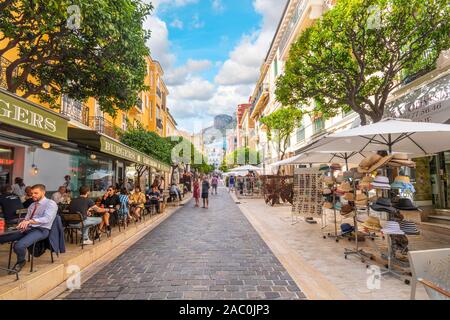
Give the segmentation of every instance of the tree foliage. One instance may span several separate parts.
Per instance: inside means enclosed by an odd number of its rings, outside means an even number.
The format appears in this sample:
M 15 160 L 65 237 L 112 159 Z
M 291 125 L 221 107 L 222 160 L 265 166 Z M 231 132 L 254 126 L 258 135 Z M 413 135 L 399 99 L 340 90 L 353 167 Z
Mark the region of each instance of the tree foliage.
M 257 165 L 261 163 L 261 159 L 260 154 L 258 151 L 251 149 L 247 147 L 243 147 L 235 150 L 231 153 L 226 156 L 226 165 L 224 162 L 221 167 L 226 169 L 235 167 L 243 165 Z M 225 172 L 227 171 L 220 169 Z
M 284 108 L 281 108 L 270 114 L 260 119 L 260 122 L 267 126 L 267 136 L 269 141 L 275 142 L 278 148 L 280 156 L 280 160 L 283 160 L 286 154 L 290 137 L 296 128 L 300 126 L 303 118 L 304 112 L 297 108 L 293 107 L 288 107 Z
M 297 41 L 291 47 L 284 75 L 278 79 L 276 93 L 277 99 L 285 105 L 295 105 L 310 104 L 313 98 L 316 102 L 314 106 L 315 112 L 320 112 L 326 117 L 334 116 L 342 110 L 346 111 L 352 109 L 360 115 L 363 125 L 369 118 L 376 122 L 382 118 L 387 100 L 391 92 L 400 85 L 402 72 L 414 73 L 433 68 L 441 51 L 449 48 L 450 28 L 449 24 L 450 8 L 447 0 L 339 0 L 334 8 L 329 11 L 311 27 L 304 31 Z
M 145 43 L 150 34 L 143 29 L 143 21 L 153 8 L 139 0 L 3 0 L 0 4 L 0 55 L 17 56 L 5 70 L 5 75 L 8 91 L 14 92 L 26 98 L 32 95 L 36 96 L 43 102 L 47 102 L 53 107 L 57 107 L 58 99 L 62 94 L 66 94 L 71 98 L 83 101 L 90 97 L 97 99 L 102 110 L 114 116 L 118 109 L 127 110 L 136 104 L 138 95 L 144 88 L 144 80 L 146 69 L 145 57 L 150 53 Z

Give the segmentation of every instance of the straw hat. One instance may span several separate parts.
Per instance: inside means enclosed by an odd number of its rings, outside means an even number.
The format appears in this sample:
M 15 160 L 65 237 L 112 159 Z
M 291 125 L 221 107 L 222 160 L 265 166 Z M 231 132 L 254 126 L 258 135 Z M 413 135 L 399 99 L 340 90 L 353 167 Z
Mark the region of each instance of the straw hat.
M 358 172 L 363 173 L 367 173 L 370 168 L 382 158 L 383 157 L 377 154 L 374 154 L 369 157 L 366 158 L 361 161 L 358 167 Z
M 369 216 L 365 222 L 361 224 L 363 227 L 373 231 L 380 231 L 381 229 L 380 219 L 377 217 Z
M 389 165 L 392 166 L 400 166 L 415 167 L 416 165 L 414 161 L 409 160 L 407 154 L 397 153 L 396 154 L 395 153 L 390 161 L 389 160 Z
M 370 206 L 374 211 L 378 211 L 385 212 L 393 213 L 397 212 L 397 208 L 396 210 L 392 205 L 391 200 L 388 198 L 380 198 L 378 199 L 377 199 L 375 203 L 374 203 Z
M 359 187 L 362 189 L 371 189 L 371 184 L 373 181 L 373 177 L 369 176 L 364 176 L 360 182 L 359 183 Z
M 346 216 L 354 212 L 354 208 L 350 205 L 348 204 L 344 204 L 346 205 L 343 205 L 340 211 L 341 215 Z
M 324 208 L 328 209 L 332 209 L 333 208 L 333 204 L 330 202 L 324 202 L 323 207 Z
M 358 206 L 367 206 L 368 200 L 366 195 L 362 194 L 357 194 L 355 198 L 355 205 Z
M 369 168 L 368 172 L 372 172 L 376 170 L 384 165 L 390 161 L 393 157 L 393 155 L 389 155 L 384 157 L 383 157 L 375 163 Z
M 338 183 L 342 183 L 344 180 L 343 174 L 339 174 L 336 178 L 336 182 Z
M 334 184 L 334 180 L 333 177 L 329 176 L 323 176 L 322 178 L 322 182 L 327 185 L 332 185 Z
M 410 177 L 408 176 L 402 176 L 401 175 L 397 176 L 394 180 L 394 182 L 399 182 L 408 184 L 412 183 L 410 181 Z
M 330 169 L 332 170 L 336 170 L 335 171 L 341 170 L 341 165 L 337 163 L 333 163 L 330 165 Z
M 332 194 L 332 192 L 330 188 L 327 188 L 323 189 L 322 193 L 323 195 L 327 195 Z
M 339 185 L 338 190 L 345 193 L 346 192 L 352 191 L 353 190 L 349 182 L 345 181 L 343 182 Z
M 355 199 L 354 194 L 352 193 L 348 193 L 348 192 L 344 194 L 344 199 L 348 201 L 354 201 Z
M 344 179 L 349 179 L 353 178 L 353 172 L 349 171 L 345 171 L 344 173 L 343 171 L 343 175 Z

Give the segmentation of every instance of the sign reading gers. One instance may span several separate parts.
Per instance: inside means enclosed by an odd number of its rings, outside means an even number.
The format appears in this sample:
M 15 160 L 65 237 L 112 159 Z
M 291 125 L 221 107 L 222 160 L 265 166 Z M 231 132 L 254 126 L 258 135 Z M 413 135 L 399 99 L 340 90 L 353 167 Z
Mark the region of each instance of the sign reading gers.
M 23 100 L 17 98 L 10 94 L 0 91 L 0 122 L 6 123 L 6 124 L 25 129 L 45 135 L 67 140 L 68 122 L 64 118 L 36 106 Z

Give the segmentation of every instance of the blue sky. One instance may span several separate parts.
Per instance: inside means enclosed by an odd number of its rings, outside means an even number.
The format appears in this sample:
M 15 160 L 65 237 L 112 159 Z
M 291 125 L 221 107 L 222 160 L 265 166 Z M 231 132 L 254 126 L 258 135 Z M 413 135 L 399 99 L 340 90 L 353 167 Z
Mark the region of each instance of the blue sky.
M 238 104 L 247 102 L 259 75 L 259 70 L 271 42 L 285 4 L 287 0 L 153 0 L 155 8 L 152 16 L 145 21 L 145 27 L 153 32 L 148 44 L 154 59 L 160 61 L 165 73 L 164 79 L 169 89 L 168 105 L 181 130 L 196 132 L 211 124 L 215 115 L 234 113 Z

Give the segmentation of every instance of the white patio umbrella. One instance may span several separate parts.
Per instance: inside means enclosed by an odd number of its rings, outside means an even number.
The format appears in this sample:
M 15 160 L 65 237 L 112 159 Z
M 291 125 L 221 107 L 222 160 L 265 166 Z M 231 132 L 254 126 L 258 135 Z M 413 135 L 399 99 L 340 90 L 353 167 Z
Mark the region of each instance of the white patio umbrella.
M 386 150 L 390 153 L 395 152 L 409 154 L 411 158 L 429 155 L 444 151 L 450 149 L 450 125 L 433 123 L 415 122 L 405 119 L 393 119 L 389 118 L 376 123 L 332 134 L 318 141 L 305 150 L 307 152 L 331 151 L 336 152 L 338 151 L 343 152 L 350 150 L 359 152 L 366 151 L 373 151 Z
M 237 167 L 232 169 L 233 172 L 250 171 L 258 171 L 258 172 L 262 170 L 262 168 L 256 166 L 250 165 L 245 165 L 243 166 Z
M 296 156 L 280 161 L 270 164 L 275 167 L 292 164 L 293 165 L 297 164 L 328 163 L 336 163 L 345 164 L 348 168 L 348 164 L 357 164 L 363 160 L 364 158 L 368 156 L 368 152 L 354 152 L 350 151 L 346 152 L 338 151 L 332 151 L 328 152 L 306 152 Z

